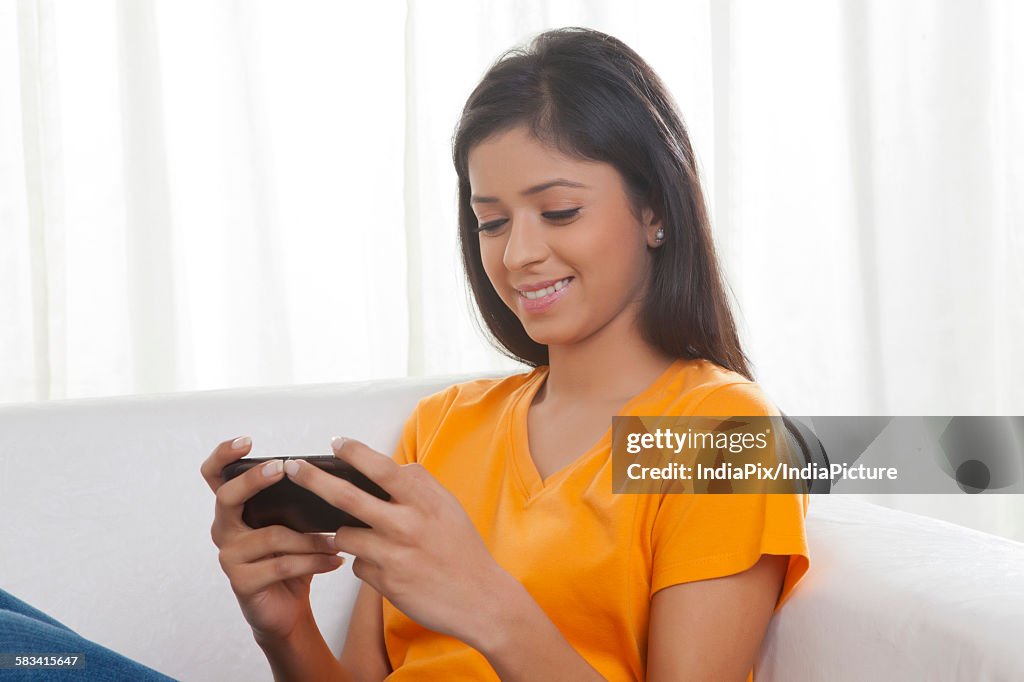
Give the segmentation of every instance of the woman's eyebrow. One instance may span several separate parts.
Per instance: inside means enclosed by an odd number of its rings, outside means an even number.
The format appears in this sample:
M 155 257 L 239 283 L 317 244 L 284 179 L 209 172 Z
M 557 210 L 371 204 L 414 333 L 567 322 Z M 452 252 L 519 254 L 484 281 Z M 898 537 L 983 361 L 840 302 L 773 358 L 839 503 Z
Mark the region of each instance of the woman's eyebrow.
M 588 189 L 589 187 L 583 184 L 562 178 L 558 178 L 534 186 L 520 192 L 520 196 L 526 196 L 544 191 L 552 187 L 559 186 Z M 500 200 L 495 197 L 485 197 L 472 195 L 470 199 L 470 203 L 494 203 Z

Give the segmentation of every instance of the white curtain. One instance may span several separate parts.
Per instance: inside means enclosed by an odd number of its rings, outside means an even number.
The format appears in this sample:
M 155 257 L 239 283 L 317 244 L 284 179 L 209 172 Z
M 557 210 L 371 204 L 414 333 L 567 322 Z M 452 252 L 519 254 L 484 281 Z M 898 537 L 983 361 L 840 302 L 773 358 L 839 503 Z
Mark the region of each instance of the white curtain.
M 1024 131 L 1023 6 L 1011 0 L 717 2 L 713 1 L 459 2 L 383 1 L 369 3 L 178 0 L 1 0 L 0 22 L 0 402 L 521 369 L 489 347 L 473 323 L 456 247 L 456 189 L 449 142 L 463 102 L 500 52 L 548 28 L 579 24 L 612 33 L 634 48 L 662 76 L 681 108 L 700 161 L 720 252 L 757 378 L 788 414 L 1024 414 Z M 1020 502 L 1000 498 L 976 525 L 1024 537 L 1008 511 Z M 931 513 L 942 514 L 947 504 L 918 496 Z

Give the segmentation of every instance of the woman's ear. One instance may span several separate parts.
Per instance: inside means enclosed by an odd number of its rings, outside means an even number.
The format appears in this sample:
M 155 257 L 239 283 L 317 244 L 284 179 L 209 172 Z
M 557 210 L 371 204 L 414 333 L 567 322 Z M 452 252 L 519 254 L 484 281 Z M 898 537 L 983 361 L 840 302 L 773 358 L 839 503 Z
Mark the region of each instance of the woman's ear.
M 657 219 L 652 209 L 646 207 L 643 211 L 643 221 L 646 239 L 649 248 L 658 248 L 665 242 L 665 232 L 662 226 L 660 219 Z

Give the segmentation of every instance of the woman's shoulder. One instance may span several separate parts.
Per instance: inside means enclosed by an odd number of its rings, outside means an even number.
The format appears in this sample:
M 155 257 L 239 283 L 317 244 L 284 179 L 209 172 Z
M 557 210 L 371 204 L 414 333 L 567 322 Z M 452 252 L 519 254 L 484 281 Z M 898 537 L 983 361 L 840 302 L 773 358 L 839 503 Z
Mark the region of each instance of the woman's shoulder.
M 540 366 L 527 371 L 494 377 L 483 377 L 456 383 L 421 398 L 418 403 L 417 410 L 421 415 L 430 416 L 432 421 L 437 421 L 454 410 L 463 411 L 468 410 L 472 411 L 485 410 L 491 413 L 509 403 L 532 381 L 538 378 L 547 366 Z
M 680 414 L 728 415 L 732 416 L 777 415 L 778 409 L 762 386 L 737 372 L 705 359 L 696 359 L 685 364 L 669 386 L 664 398 Z

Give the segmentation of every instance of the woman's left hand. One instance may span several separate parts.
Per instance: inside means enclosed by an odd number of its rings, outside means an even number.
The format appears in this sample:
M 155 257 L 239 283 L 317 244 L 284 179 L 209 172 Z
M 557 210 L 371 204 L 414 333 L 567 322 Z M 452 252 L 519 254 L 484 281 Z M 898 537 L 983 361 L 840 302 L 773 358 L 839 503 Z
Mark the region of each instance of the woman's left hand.
M 285 469 L 292 481 L 368 524 L 372 528 L 340 527 L 335 536 L 336 549 L 355 555 L 353 573 L 379 592 L 407 616 L 427 628 L 468 642 L 488 626 L 488 609 L 513 578 L 496 561 L 458 500 L 418 463 L 402 464 L 356 440 L 336 438 L 332 444 L 335 456 L 348 462 L 390 494 L 391 501 L 383 501 L 348 482 L 300 460 L 289 460 Z M 288 472 L 291 463 L 300 464 L 294 473 Z

